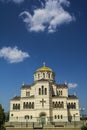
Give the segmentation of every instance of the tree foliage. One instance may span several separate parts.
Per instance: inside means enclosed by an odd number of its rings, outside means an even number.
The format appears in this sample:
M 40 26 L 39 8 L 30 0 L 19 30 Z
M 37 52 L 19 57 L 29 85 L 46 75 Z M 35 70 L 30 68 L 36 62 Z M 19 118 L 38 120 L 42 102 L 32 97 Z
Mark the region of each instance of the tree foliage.
M 4 110 L 2 107 L 1 103 L 0 105 L 0 128 L 1 128 L 5 121 L 5 117 Z
M 83 126 L 82 126 L 81 130 L 87 130 L 87 125 Z
M 9 112 L 6 112 L 5 115 L 5 122 L 8 122 L 9 120 Z

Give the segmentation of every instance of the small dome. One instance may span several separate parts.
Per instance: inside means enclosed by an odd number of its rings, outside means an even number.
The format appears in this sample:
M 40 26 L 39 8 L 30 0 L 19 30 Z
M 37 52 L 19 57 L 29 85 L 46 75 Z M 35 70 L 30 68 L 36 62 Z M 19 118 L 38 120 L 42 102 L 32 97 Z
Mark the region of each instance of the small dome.
M 55 80 L 55 74 L 52 69 L 44 65 L 46 64 L 44 62 L 43 65 L 40 69 L 39 67 L 34 74 L 34 80 L 35 82 L 41 80 L 45 81 L 43 80 L 49 80 L 50 82 L 54 82 Z
M 40 72 L 46 71 L 51 72 L 52 72 L 52 69 L 48 67 L 45 66 L 45 63 L 43 63 L 43 67 L 42 67 L 36 70 Z
M 53 72 L 51 71 L 53 70 L 48 67 L 45 66 L 40 68 L 36 71 L 44 72 L 42 71 L 46 71 Z

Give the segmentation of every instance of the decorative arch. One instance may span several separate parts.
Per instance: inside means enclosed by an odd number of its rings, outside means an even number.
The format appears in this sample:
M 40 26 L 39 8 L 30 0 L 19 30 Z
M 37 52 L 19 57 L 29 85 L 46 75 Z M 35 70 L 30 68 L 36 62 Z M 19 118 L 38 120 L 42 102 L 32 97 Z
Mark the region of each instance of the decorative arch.
M 46 116 L 46 113 L 45 112 L 41 112 L 39 115 L 39 117 Z

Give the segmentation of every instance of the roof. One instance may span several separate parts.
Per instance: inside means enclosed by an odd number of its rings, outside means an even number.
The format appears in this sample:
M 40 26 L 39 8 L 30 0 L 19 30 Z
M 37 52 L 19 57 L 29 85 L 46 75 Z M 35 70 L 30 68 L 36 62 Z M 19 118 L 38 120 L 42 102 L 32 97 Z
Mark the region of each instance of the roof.
M 68 99 L 78 99 L 76 95 L 68 95 Z
M 25 89 L 31 89 L 31 85 L 22 85 L 22 87 L 20 88 Z
M 68 88 L 67 84 L 56 84 L 58 88 Z
M 24 97 L 20 97 L 23 99 L 27 99 L 34 98 L 34 95 L 30 95 L 32 96 Z
M 11 100 L 20 100 L 20 96 L 16 96 Z
M 52 98 L 58 98 L 56 99 L 61 98 L 68 98 L 66 96 L 62 96 L 56 95 L 52 95 Z

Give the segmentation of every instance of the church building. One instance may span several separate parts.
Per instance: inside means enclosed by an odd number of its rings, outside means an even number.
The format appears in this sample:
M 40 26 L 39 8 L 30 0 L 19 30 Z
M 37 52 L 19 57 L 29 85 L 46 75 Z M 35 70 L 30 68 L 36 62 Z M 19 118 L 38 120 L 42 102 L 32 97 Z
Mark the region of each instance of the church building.
M 76 95 L 69 95 L 68 92 L 68 86 L 65 82 L 65 84 L 57 84 L 55 80 L 55 74 L 53 70 L 44 64 L 41 68 L 37 69 L 34 74 L 34 80 L 33 84 L 29 85 L 23 84 L 21 87 L 21 95 L 19 96 L 15 96 L 10 102 L 10 117 L 9 121 L 12 122 L 26 122 L 26 120 L 27 118 L 28 122 L 32 122 L 30 123 L 36 122 L 47 123 L 51 122 L 55 123 L 56 122 L 67 122 L 76 121 L 80 121 L 79 102 L 79 101 Z

